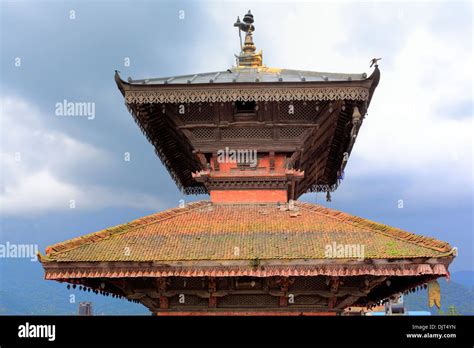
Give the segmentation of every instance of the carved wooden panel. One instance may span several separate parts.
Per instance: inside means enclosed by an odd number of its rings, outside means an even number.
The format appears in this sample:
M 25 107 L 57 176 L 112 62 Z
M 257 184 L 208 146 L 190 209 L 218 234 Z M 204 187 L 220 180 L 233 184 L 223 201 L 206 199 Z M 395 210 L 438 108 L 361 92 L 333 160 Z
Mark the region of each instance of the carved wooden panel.
M 280 298 L 266 294 L 249 294 L 247 295 L 228 295 L 223 297 L 218 300 L 217 305 L 218 308 L 234 308 L 236 307 L 247 308 L 278 307 Z
M 171 277 L 170 280 L 169 289 L 173 289 L 180 290 L 178 289 L 198 290 L 205 289 L 207 285 L 207 281 L 204 279 L 200 277 L 187 277 L 183 278 L 175 277 Z
M 280 120 L 289 120 L 310 121 L 316 118 L 316 116 L 319 112 L 319 104 L 313 101 L 284 101 L 279 103 L 279 110 L 278 114 Z
M 289 302 L 288 305 L 290 306 L 294 305 L 295 306 L 301 305 L 310 306 L 321 306 L 326 304 L 327 299 L 325 299 L 319 296 L 311 295 L 300 295 L 294 297 L 294 301 L 293 303 Z
M 174 104 L 175 113 L 181 118 L 184 123 L 208 122 L 212 122 L 214 118 L 214 114 L 215 112 L 213 106 L 208 103 L 188 103 L 184 104 Z
M 327 288 L 327 286 L 325 282 L 325 277 L 320 276 L 322 277 L 295 277 L 294 279 L 294 283 L 290 285 L 290 292 L 294 290 L 306 290 L 304 289 L 318 290 Z
M 304 135 L 307 130 L 306 128 L 298 127 L 283 127 L 279 129 L 279 138 L 282 139 L 291 139 L 300 138 Z
M 216 135 L 216 129 L 214 128 L 207 128 L 204 127 L 200 128 L 196 128 L 190 129 L 190 131 L 195 139 L 198 141 L 207 141 L 214 140 Z
M 246 128 L 225 128 L 221 130 L 222 139 L 272 139 L 272 129 L 268 128 L 256 128 L 248 127 Z

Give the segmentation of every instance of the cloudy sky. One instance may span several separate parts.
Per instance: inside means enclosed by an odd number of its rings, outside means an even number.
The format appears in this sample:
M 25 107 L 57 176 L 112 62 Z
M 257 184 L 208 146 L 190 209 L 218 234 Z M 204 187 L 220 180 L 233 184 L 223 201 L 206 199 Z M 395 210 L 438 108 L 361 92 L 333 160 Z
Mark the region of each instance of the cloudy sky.
M 205 197 L 182 196 L 128 112 L 113 79 L 114 69 L 120 70 L 122 77 L 145 78 L 223 70 L 232 66 L 239 47 L 237 31 L 233 26 L 235 19 L 251 8 L 256 20 L 255 44 L 263 51 L 264 64 L 273 67 L 335 72 L 370 73 L 369 62 L 372 57 L 382 57 L 380 64 L 382 76 L 347 167 L 345 180 L 334 195 L 332 203 L 326 203 L 322 195 L 308 194 L 300 199 L 323 204 L 380 222 L 447 241 L 460 249 L 452 270 L 473 270 L 473 124 L 473 71 L 472 2 L 315 2 L 246 2 L 113 1 L 83 2 L 33 1 L 5 2 L 1 4 L 1 140 L 0 241 L 38 243 L 40 247 L 117 224 L 177 205 L 180 199 L 195 200 Z M 95 103 L 95 118 L 55 116 L 56 104 L 64 101 Z M 130 153 L 130 161 L 124 161 L 124 153 Z M 397 207 L 402 199 L 404 208 Z

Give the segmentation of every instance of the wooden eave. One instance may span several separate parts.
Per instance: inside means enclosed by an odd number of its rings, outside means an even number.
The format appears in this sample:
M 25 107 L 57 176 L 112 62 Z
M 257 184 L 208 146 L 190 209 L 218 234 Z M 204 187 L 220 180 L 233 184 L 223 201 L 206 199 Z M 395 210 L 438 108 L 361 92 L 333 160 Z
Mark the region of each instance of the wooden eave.
M 164 107 L 168 104 L 152 103 L 132 103 L 127 106 L 147 138 L 154 146 L 156 152 L 180 189 L 186 193 L 207 193 L 206 187 L 192 179 L 191 173 L 204 169 L 201 161 L 197 157 L 197 153 L 211 153 L 224 144 L 228 146 L 241 146 L 241 139 L 227 139 L 221 143 L 214 138 L 207 141 L 193 141 L 192 129 L 200 127 L 217 129 L 239 127 L 304 127 L 308 129 L 304 139 L 289 139 L 274 142 L 245 140 L 246 146 L 254 146 L 260 151 L 269 151 L 293 153 L 299 169 L 305 171 L 305 178 L 295 186 L 296 198 L 307 191 L 332 191 L 337 188 L 339 177 L 345 165 L 342 160 L 346 152 L 350 155 L 355 139 L 349 135 L 348 123 L 352 120 L 350 109 L 355 106 L 359 107 L 361 113 L 365 114 L 380 77 L 380 69 L 376 68 L 371 76 L 363 80 L 344 81 L 306 82 L 214 83 L 186 84 L 136 84 L 123 81 L 116 71 L 115 78 L 118 88 L 124 96 L 130 91 L 148 92 L 168 90 L 182 92 L 200 90 L 227 90 L 247 88 L 258 90 L 275 87 L 282 88 L 331 88 L 360 87 L 368 90 L 367 101 L 338 100 L 321 102 L 323 107 L 332 111 L 322 110 L 316 123 L 305 123 L 299 124 L 292 122 L 277 124 L 272 121 L 219 123 L 215 121 L 208 123 L 189 124 L 183 123 L 178 115 L 172 113 L 161 117 L 153 117 L 153 115 L 162 115 L 160 107 Z M 343 104 L 347 102 L 351 108 L 344 109 Z

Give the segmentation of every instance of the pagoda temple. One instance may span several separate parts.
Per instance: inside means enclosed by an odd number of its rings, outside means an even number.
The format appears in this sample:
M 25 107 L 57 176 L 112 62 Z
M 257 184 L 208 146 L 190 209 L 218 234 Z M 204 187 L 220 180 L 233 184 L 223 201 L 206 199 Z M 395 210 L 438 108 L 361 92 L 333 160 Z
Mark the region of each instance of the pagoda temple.
M 344 74 L 271 68 L 264 65 L 262 51 L 257 51 L 253 39 L 254 19 L 250 11 L 235 26 L 244 39 L 234 67 L 218 72 L 123 81 L 116 71 L 115 80 L 130 112 L 178 187 L 186 194 L 209 194 L 210 200 L 189 203 L 124 224 L 49 246 L 40 258 L 46 278 L 105 295 L 123 298 L 143 304 L 155 315 L 303 315 L 336 314 L 351 306 L 370 307 L 390 298 L 428 284 L 437 285 L 436 278 L 449 276 L 448 267 L 457 252 L 448 243 L 408 232 L 318 205 L 297 201 L 306 192 L 323 192 L 329 201 L 344 175 L 344 170 L 380 78 L 380 72 L 376 60 L 372 74 Z

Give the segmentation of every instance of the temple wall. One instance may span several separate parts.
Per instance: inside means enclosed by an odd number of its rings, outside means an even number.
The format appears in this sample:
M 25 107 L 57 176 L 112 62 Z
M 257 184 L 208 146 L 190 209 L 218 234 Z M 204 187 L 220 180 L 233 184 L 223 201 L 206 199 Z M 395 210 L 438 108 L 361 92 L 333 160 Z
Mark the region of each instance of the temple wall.
M 250 189 L 246 190 L 212 190 L 210 193 L 211 202 L 216 203 L 270 203 L 287 202 L 287 190 L 283 190 L 259 189 Z
M 258 161 L 257 169 L 249 170 L 238 170 L 238 166 L 236 162 L 219 162 L 219 170 L 217 171 L 215 170 L 214 159 L 218 159 L 217 155 L 212 158 L 211 162 L 212 176 L 236 175 L 240 175 L 239 176 L 247 174 L 253 176 L 263 175 L 280 174 L 284 174 L 285 172 L 286 155 L 282 154 L 275 154 L 274 159 L 274 169 L 270 171 L 270 157 L 267 155 L 263 156 L 259 156 Z

